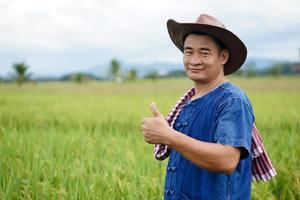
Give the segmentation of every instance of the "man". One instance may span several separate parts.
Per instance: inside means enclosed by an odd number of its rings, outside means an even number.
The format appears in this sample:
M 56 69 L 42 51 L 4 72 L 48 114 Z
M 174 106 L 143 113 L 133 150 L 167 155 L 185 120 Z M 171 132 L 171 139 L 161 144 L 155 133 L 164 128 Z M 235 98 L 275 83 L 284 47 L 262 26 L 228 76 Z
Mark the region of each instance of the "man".
M 170 155 L 165 183 L 165 200 L 178 199 L 202 200 L 211 199 L 215 200 L 232 199 L 241 199 L 246 200 L 251 198 L 251 180 L 268 180 L 277 174 L 269 159 L 254 123 L 254 116 L 251 103 L 243 91 L 228 81 L 225 76 L 231 74 L 240 68 L 246 59 L 247 49 L 241 40 L 234 34 L 226 29 L 224 25 L 215 18 L 206 14 L 201 14 L 195 23 L 178 23 L 172 19 L 167 22 L 168 31 L 173 42 L 183 53 L 183 63 L 187 75 L 194 83 L 194 87 L 185 94 L 171 112 L 166 119 L 159 112 L 155 104 L 150 105 L 153 117 L 143 119 L 142 128 L 145 141 L 151 144 L 155 144 L 155 159 L 163 160 Z
M 246 59 L 247 51 L 242 41 L 234 34 L 225 28 L 223 24 L 213 17 L 206 14 L 201 14 L 195 23 L 178 23 L 172 19 L 167 22 L 168 31 L 173 42 L 183 53 L 183 61 L 186 74 L 194 83 L 194 88 L 188 93 L 190 98 L 178 108 L 177 116 L 173 122 L 167 121 L 157 109 L 155 104 L 150 105 L 153 117 L 143 119 L 142 128 L 145 141 L 151 144 L 163 144 L 171 148 L 169 161 L 166 174 L 164 199 L 169 200 L 178 199 L 182 200 L 231 199 L 241 199 L 246 200 L 251 198 L 251 140 L 254 118 L 251 103 L 243 91 L 228 81 L 225 76 L 231 74 L 240 68 Z M 168 156 L 167 151 L 162 152 L 167 156 L 160 159 L 156 150 L 156 158 L 161 160 Z

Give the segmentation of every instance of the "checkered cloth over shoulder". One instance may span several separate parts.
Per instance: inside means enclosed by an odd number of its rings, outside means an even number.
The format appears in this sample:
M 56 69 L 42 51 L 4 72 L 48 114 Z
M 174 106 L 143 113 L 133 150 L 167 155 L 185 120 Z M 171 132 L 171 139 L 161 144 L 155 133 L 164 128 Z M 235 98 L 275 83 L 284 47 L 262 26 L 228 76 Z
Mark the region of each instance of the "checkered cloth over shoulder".
M 253 123 L 252 136 L 252 144 L 251 148 L 252 164 L 252 181 L 256 181 L 260 180 L 267 181 L 269 180 L 277 174 L 275 169 L 272 164 L 269 158 L 257 128 Z M 196 89 L 192 88 L 186 92 L 180 99 L 167 116 L 166 119 L 169 125 L 169 126 L 173 127 L 174 123 L 180 112 L 182 108 L 191 98 L 195 94 L 195 90 Z M 171 151 L 170 147 L 166 145 L 160 144 L 155 144 L 154 147 L 154 155 L 155 159 L 162 161 L 168 157 Z

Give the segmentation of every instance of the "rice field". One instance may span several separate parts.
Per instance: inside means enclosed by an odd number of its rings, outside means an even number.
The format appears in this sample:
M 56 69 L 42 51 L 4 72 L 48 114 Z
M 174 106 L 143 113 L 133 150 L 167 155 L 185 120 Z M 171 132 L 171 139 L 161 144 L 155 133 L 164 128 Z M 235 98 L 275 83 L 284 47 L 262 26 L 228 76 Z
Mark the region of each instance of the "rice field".
M 155 102 L 162 113 L 166 114 L 177 100 L 193 84 L 187 79 L 165 79 L 156 81 L 146 80 L 140 80 L 119 84 L 108 82 L 88 82 L 79 85 L 71 82 L 29 83 L 19 87 L 15 84 L 8 84 L 0 83 L 0 199 L 57 199 L 142 200 L 151 200 L 162 199 L 166 161 L 160 162 L 153 159 L 152 152 L 152 146 L 145 143 L 141 134 L 140 127 L 141 119 L 146 116 L 150 116 L 149 106 L 151 102 Z M 252 199 L 260 200 L 271 199 L 300 199 L 300 101 L 300 77 L 264 78 L 239 78 L 233 77 L 229 79 L 238 85 L 246 91 L 252 102 L 256 118 L 256 124 L 261 133 L 265 144 L 278 174 L 272 181 L 265 183 L 252 183 Z

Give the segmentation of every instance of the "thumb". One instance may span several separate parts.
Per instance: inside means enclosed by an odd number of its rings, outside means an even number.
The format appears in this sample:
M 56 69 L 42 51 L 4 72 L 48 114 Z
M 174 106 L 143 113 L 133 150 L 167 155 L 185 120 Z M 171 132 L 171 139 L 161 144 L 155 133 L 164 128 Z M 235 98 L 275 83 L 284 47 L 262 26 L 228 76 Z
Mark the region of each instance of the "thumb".
M 152 113 L 154 117 L 158 117 L 163 116 L 158 110 L 155 103 L 153 103 L 155 102 L 151 103 L 150 108 Z

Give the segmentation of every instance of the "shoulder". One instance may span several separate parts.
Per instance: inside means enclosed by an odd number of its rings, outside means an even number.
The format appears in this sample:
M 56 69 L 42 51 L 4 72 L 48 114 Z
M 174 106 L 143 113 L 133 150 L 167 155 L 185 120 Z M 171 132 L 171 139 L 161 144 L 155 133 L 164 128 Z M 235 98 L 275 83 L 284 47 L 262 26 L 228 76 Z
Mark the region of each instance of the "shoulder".
M 220 86 L 221 87 L 220 94 L 222 94 L 222 97 L 226 99 L 235 98 L 241 98 L 241 99 L 249 101 L 249 100 L 245 92 L 239 87 L 230 82 L 225 83 Z
M 233 84 L 233 83 L 228 82 L 220 86 L 221 88 L 221 89 L 219 93 L 219 104 L 225 103 L 229 101 L 233 101 L 235 100 L 242 101 L 242 102 L 247 104 L 248 106 L 252 108 L 251 102 L 250 101 L 248 97 L 244 91 L 239 87 Z
M 244 91 L 240 88 L 232 83 L 228 82 L 220 86 L 220 91 L 218 95 L 218 104 L 217 108 L 220 112 L 223 108 L 228 107 L 234 107 L 242 109 L 242 108 L 246 108 L 253 116 L 254 117 L 252 105 L 248 97 Z

